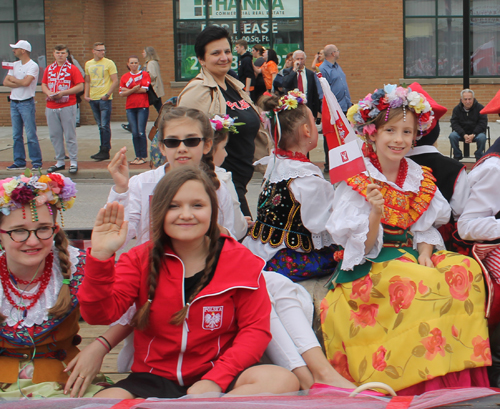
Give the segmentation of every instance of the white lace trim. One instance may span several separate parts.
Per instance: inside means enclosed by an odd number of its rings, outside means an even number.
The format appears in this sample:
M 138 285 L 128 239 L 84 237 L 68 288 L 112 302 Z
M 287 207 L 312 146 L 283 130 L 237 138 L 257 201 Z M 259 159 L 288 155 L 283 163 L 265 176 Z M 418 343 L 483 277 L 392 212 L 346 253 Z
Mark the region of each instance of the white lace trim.
M 433 227 L 425 231 L 419 232 L 414 232 L 414 242 L 413 246 L 416 251 L 417 249 L 418 243 L 425 243 L 430 244 L 435 246 L 437 250 L 444 250 L 445 248 L 443 240 L 441 235 L 438 230 Z
M 408 158 L 404 158 L 408 164 L 408 170 L 406 178 L 402 188 L 390 181 L 388 181 L 386 177 L 374 167 L 370 160 L 366 159 L 365 162 L 370 175 L 375 179 L 387 183 L 392 187 L 401 191 L 410 191 L 416 194 L 420 189 L 421 183 L 424 178 L 423 173 L 421 166 L 416 163 Z
M 325 230 L 326 231 L 323 231 L 319 234 L 312 234 L 311 232 L 312 237 L 312 241 L 315 249 L 321 249 L 330 245 L 335 244 L 330 234 Z
M 254 165 L 260 164 L 264 165 L 268 165 L 263 179 L 268 179 L 270 183 L 276 183 L 285 180 L 309 176 L 317 176 L 324 178 L 320 169 L 312 163 L 283 158 L 277 155 L 275 162 L 275 155 L 270 155 L 254 163 Z
M 18 326 L 25 327 L 31 327 L 35 325 L 39 325 L 48 320 L 48 310 L 54 306 L 57 300 L 59 292 L 62 286 L 63 277 L 61 272 L 58 255 L 58 251 L 54 245 L 52 249 L 54 255 L 54 259 L 51 278 L 45 291 L 41 296 L 36 304 L 28 312 L 23 322 L 23 312 L 18 310 L 13 307 L 4 295 L 4 290 L 2 285 L 0 285 L 0 310 L 3 315 L 7 317 L 6 324 L 11 327 L 15 326 L 18 322 L 22 321 Z M 72 278 L 77 269 L 79 250 L 68 245 L 68 250 L 71 266 L 71 276 Z M 26 291 L 27 295 L 37 293 L 40 283 L 30 290 Z M 20 298 L 14 294 L 10 294 L 16 303 L 20 303 Z

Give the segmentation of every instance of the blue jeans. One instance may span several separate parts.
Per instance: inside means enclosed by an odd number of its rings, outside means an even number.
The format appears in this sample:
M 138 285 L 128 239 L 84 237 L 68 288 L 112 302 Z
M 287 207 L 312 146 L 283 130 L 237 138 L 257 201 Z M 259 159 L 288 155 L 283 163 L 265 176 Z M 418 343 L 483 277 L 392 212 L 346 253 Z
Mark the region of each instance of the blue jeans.
M 453 131 L 449 136 L 450 143 L 453 149 L 453 155 L 455 159 L 460 158 L 463 156 L 459 146 L 459 141 L 464 141 L 464 138 L 460 136 L 457 132 Z M 484 155 L 486 142 L 486 137 L 485 133 L 481 133 L 474 136 L 473 142 L 476 142 L 477 148 L 474 154 L 477 161 Z
M 142 158 L 146 159 L 148 156 L 147 150 L 146 127 L 149 115 L 149 107 L 147 108 L 132 108 L 126 110 L 127 117 L 129 124 L 133 137 L 133 142 L 135 154 L 136 158 Z
M 26 155 L 24 146 L 23 131 L 23 125 L 26 132 L 29 156 L 33 167 L 42 167 L 42 154 L 36 132 L 35 111 L 35 102 L 33 98 L 31 100 L 23 102 L 17 102 L 11 101 L 10 106 L 13 136 L 13 146 L 14 164 L 21 166 L 26 166 Z
M 102 148 L 109 150 L 111 149 L 111 137 L 110 120 L 112 109 L 112 100 L 92 100 L 90 102 L 90 106 L 93 112 L 94 118 L 99 128 L 101 144 Z

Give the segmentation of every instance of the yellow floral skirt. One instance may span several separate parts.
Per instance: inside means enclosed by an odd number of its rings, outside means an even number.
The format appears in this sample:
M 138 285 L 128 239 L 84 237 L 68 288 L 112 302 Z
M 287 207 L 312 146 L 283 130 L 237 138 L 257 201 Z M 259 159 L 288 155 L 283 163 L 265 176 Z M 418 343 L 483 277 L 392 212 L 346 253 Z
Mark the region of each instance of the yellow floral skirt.
M 435 268 L 424 267 L 418 264 L 414 256 L 408 253 L 398 259 L 381 263 L 374 263 L 369 274 L 353 282 L 339 284 L 326 295 L 321 306 L 321 321 L 327 356 L 330 362 L 341 375 L 358 384 L 374 381 L 385 382 L 397 391 L 430 379 L 466 369 L 491 365 L 491 358 L 485 309 L 486 292 L 481 268 L 474 259 L 453 252 L 439 251 L 432 256 Z

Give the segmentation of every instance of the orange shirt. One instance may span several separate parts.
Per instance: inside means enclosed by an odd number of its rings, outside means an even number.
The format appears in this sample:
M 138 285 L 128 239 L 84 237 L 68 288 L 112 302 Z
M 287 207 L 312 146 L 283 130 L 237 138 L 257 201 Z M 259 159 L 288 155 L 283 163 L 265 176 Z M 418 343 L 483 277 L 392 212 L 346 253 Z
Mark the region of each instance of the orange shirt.
M 267 91 L 272 89 L 273 78 L 273 74 L 277 74 L 279 70 L 277 64 L 273 61 L 267 61 L 261 66 L 262 72 L 266 87 Z

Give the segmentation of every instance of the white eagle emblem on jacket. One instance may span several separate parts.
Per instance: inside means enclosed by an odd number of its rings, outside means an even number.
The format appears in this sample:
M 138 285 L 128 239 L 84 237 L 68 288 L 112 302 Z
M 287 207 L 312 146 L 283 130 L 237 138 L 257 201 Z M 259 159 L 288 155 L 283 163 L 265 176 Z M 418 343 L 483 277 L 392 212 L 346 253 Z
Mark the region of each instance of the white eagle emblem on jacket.
M 206 330 L 215 330 L 221 328 L 222 324 L 223 314 L 223 309 L 222 305 L 217 307 L 203 307 L 203 317 L 202 328 Z

